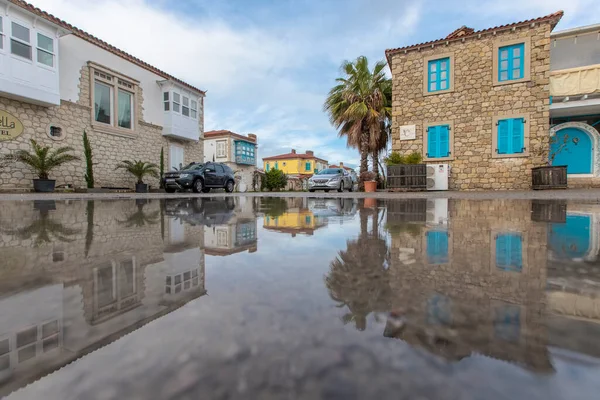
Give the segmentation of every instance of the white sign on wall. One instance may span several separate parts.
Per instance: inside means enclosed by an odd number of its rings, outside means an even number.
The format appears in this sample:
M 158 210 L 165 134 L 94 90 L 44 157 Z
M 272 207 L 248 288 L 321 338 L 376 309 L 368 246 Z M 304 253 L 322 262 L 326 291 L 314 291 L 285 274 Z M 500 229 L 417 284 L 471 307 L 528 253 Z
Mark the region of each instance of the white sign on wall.
M 400 126 L 400 140 L 412 140 L 416 139 L 416 125 L 402 125 L 404 126 Z

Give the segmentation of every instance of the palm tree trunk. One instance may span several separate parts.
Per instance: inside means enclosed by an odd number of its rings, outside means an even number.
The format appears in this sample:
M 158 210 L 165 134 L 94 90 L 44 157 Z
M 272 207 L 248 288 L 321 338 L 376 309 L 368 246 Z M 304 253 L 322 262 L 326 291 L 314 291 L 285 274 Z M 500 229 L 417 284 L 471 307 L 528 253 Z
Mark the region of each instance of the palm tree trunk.
M 379 170 L 379 152 L 376 150 L 375 149 L 372 153 L 373 165 L 373 172 L 374 172 L 376 176 L 376 180 L 379 184 L 380 179 Z
M 364 191 L 364 183 L 362 175 L 363 173 L 368 171 L 368 160 L 369 150 L 368 152 L 369 139 L 368 132 L 363 131 L 361 139 L 360 154 L 361 155 L 360 168 L 359 190 Z
M 374 211 L 372 215 L 372 236 L 376 238 L 379 238 L 379 210 L 376 205 Z
M 365 209 L 364 205 L 361 205 L 359 209 L 360 231 L 360 237 L 362 238 L 366 238 L 368 234 L 368 211 L 369 210 Z

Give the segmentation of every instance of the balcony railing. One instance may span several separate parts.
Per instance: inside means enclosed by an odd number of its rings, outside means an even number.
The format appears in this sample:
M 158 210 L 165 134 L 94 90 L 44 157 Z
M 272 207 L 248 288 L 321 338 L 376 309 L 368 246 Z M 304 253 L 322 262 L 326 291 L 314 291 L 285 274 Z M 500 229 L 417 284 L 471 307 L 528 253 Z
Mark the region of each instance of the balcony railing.
M 235 160 L 236 163 L 238 164 L 255 165 L 256 161 L 255 162 L 255 157 L 251 156 L 243 155 L 236 155 Z
M 596 93 L 600 93 L 600 64 L 576 68 L 554 71 L 550 73 L 550 95 L 556 97 L 591 94 Z

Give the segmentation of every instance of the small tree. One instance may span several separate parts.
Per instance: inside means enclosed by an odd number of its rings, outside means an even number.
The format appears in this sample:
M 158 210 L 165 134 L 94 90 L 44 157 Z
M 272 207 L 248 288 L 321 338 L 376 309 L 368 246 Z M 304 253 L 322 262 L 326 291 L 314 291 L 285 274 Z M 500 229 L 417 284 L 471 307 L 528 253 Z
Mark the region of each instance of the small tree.
M 420 164 L 422 161 L 422 155 L 417 152 L 413 152 L 406 156 L 404 156 L 397 152 L 392 152 L 385 160 L 386 165 L 390 166 L 393 165 L 416 164 Z
M 555 136 L 551 136 L 547 145 L 541 144 L 537 146 L 533 147 L 533 153 L 537 156 L 541 157 L 542 159 L 546 159 L 546 165 L 552 167 L 555 157 L 564 150 L 567 146 L 570 138 L 569 135 L 564 135 L 562 139 L 558 139 L 557 135 L 553 135 Z M 557 145 L 553 150 L 552 147 L 555 143 Z
M 125 160 L 118 164 L 115 169 L 123 169 L 133 175 L 137 180 L 136 184 L 143 184 L 143 177 L 148 176 L 159 178 L 158 167 L 156 164 L 143 162 L 144 161 L 135 160 L 131 161 L 129 160 Z
M 265 173 L 264 181 L 265 183 L 265 188 L 271 191 L 275 190 L 279 190 L 285 188 L 287 184 L 288 179 L 284 172 L 278 169 L 272 169 Z
M 84 153 L 86 165 L 86 171 L 85 178 L 88 188 L 94 188 L 93 162 L 93 155 L 91 145 L 88 138 L 87 133 L 84 128 L 83 135 L 83 139 Z
M 73 155 L 68 153 L 74 150 L 70 147 L 63 147 L 53 150 L 51 150 L 49 146 L 43 147 L 37 144 L 36 140 L 30 139 L 32 150 L 32 152 L 24 150 L 18 150 L 14 155 L 14 160 L 18 161 L 26 165 L 42 180 L 48 180 L 50 171 L 59 166 L 75 160 L 79 160 L 79 157 Z
M 164 188 L 163 178 L 164 174 L 164 149 L 165 148 L 161 147 L 160 158 L 160 180 L 159 184 L 161 189 Z

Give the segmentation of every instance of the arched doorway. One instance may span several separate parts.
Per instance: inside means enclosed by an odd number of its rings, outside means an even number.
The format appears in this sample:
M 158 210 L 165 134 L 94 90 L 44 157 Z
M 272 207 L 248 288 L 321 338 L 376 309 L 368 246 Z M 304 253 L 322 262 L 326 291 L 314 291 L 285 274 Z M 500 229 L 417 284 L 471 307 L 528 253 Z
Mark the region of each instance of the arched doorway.
M 552 252 L 554 257 L 559 260 L 581 260 L 587 258 L 590 248 L 592 233 L 592 219 L 590 215 L 567 215 L 565 223 L 554 223 L 550 225 L 548 248 Z
M 593 173 L 593 144 L 592 139 L 587 132 L 576 127 L 566 127 L 555 132 L 555 139 L 551 145 L 550 154 L 555 154 L 552 164 L 558 166 L 563 165 L 567 165 L 567 174 L 589 174 Z

